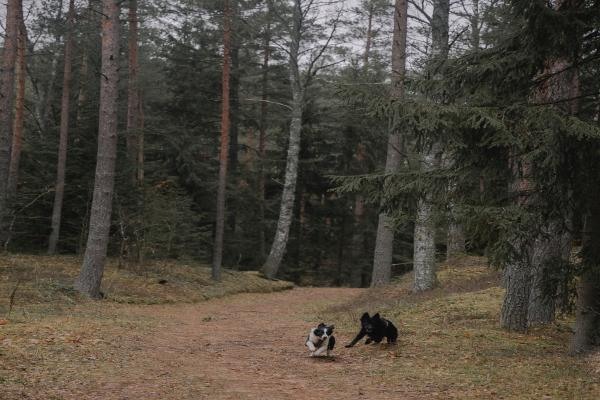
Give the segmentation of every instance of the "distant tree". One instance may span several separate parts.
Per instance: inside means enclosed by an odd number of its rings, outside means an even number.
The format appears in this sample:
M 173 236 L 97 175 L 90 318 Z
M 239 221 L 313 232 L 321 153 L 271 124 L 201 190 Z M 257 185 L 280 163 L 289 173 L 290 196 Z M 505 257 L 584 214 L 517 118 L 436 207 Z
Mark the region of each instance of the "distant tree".
M 126 140 L 127 144 L 128 166 L 131 172 L 131 181 L 134 186 L 142 183 L 138 181 L 138 157 L 140 142 L 139 136 L 140 136 L 139 126 L 140 120 L 140 101 L 139 96 L 140 92 L 138 75 L 139 73 L 138 50 L 138 27 L 137 0 L 129 0 L 128 21 L 128 55 L 129 59 L 128 66 L 128 80 L 127 93 L 128 97 L 127 110 L 127 135 Z
M 62 211 L 65 188 L 65 180 L 67 156 L 68 136 L 70 112 L 70 94 L 72 75 L 72 56 L 74 44 L 73 36 L 75 12 L 74 0 L 70 0 L 67 18 L 67 31 L 65 40 L 64 55 L 63 91 L 62 95 L 59 139 L 57 173 L 54 202 L 51 221 L 52 227 L 52 231 L 49 238 L 48 251 L 49 254 L 55 254 L 57 245 L 60 235 L 60 231 Z
M 229 148 L 230 128 L 231 123 L 230 118 L 230 79 L 231 57 L 232 17 L 232 8 L 229 0 L 224 0 L 223 43 L 223 62 L 222 85 L 222 103 L 221 126 L 221 136 L 219 158 L 219 174 L 217 191 L 215 239 L 213 250 L 212 275 L 212 279 L 219 282 L 221 278 L 221 269 L 223 249 L 223 242 L 225 222 L 225 200 L 227 181 L 227 175 Z
M 16 194 L 19 176 L 19 167 L 22 149 L 25 103 L 26 77 L 27 73 L 26 68 L 25 54 L 27 46 L 27 30 L 23 18 L 22 6 L 19 10 L 19 32 L 17 53 L 16 78 L 16 89 L 15 112 L 12 139 L 9 175 L 7 189 L 7 196 L 9 203 L 12 203 Z
M 115 176 L 115 167 L 117 144 L 117 109 L 118 87 L 119 45 L 119 25 L 120 1 L 114 0 L 103 0 L 102 23 L 102 61 L 100 79 L 100 100 L 97 163 L 94 184 L 94 191 L 91 209 L 88 238 L 82 267 L 78 278 L 75 284 L 76 289 L 83 294 L 92 298 L 101 298 L 100 288 L 107 252 L 111 222 L 112 206 Z
M 11 153 L 11 148 L 13 121 L 15 62 L 17 55 L 18 40 L 19 32 L 19 15 L 23 12 L 18 10 L 22 8 L 22 2 L 18 0 L 9 0 L 7 4 L 4 44 L 2 58 L 2 69 L 0 73 L 0 237 L 2 245 L 8 236 L 8 228 L 6 219 L 9 211 L 8 194 L 8 183 Z
M 404 94 L 404 84 L 406 65 L 406 51 L 407 29 L 408 2 L 404 0 L 396 0 L 393 22 L 394 26 L 392 48 L 392 70 L 391 74 L 392 82 L 391 96 L 395 100 L 402 99 Z M 390 282 L 394 235 L 393 220 L 386 212 L 381 212 L 379 216 L 376 244 L 374 254 L 373 271 L 371 283 L 372 287 L 388 284 Z M 403 145 L 402 133 L 397 131 L 402 128 L 396 115 L 391 124 L 393 130 L 389 136 L 387 147 L 387 155 L 385 171 L 390 174 L 397 172 L 402 161 Z

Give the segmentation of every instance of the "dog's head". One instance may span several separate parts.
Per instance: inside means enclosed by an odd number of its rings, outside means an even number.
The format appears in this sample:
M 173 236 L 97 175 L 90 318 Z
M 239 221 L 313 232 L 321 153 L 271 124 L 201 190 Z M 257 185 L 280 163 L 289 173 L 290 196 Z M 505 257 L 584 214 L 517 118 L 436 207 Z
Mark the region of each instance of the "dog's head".
M 312 333 L 321 340 L 324 340 L 329 337 L 333 335 L 334 325 L 328 326 L 324 323 L 320 323 L 313 331 Z
M 380 313 L 377 313 L 371 317 L 368 312 L 366 312 L 362 315 L 361 320 L 361 325 L 367 334 L 371 334 L 374 330 L 377 325 L 381 323 L 381 318 L 379 314 Z

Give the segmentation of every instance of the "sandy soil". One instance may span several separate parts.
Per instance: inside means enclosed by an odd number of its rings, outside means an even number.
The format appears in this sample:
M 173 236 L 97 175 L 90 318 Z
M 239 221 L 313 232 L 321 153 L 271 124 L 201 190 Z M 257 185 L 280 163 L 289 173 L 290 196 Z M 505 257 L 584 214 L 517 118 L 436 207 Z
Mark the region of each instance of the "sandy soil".
M 134 313 L 150 313 L 161 321 L 160 329 L 150 337 L 140 338 L 137 351 L 124 368 L 120 368 L 113 373 L 93 377 L 93 385 L 73 394 L 73 398 L 108 399 L 297 399 L 321 398 L 342 399 L 398 399 L 413 398 L 408 388 L 379 384 L 377 377 L 365 363 L 375 363 L 377 367 L 384 367 L 389 360 L 385 347 L 368 359 L 358 356 L 356 349 L 343 348 L 354 332 L 340 332 L 336 334 L 338 342 L 332 358 L 310 358 L 303 343 L 309 328 L 323 306 L 347 301 L 361 292 L 355 289 L 332 289 L 304 288 L 272 294 L 244 294 L 194 305 L 157 306 L 134 309 Z M 71 398 L 67 392 L 64 398 Z

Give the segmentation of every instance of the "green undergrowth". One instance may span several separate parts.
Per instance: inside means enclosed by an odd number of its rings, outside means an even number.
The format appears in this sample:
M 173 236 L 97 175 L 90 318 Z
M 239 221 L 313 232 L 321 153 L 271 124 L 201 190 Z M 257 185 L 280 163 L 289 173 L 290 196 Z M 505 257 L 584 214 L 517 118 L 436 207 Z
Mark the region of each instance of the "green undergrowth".
M 499 315 L 504 291 L 499 285 L 499 274 L 487 266 L 484 258 L 465 257 L 443 266 L 439 272 L 439 286 L 430 292 L 418 294 L 411 293 L 413 276 L 409 274 L 387 287 L 367 290 L 349 303 L 324 308 L 319 315 L 320 319 L 336 322 L 337 331 L 353 332 L 358 329 L 360 315 L 365 311 L 378 312 L 396 323 L 400 332 L 398 346 L 358 344 L 353 350 L 362 358 L 371 362 L 370 378 L 385 384 L 407 386 L 424 398 L 449 399 L 600 399 L 600 357 L 596 354 L 581 359 L 567 356 L 567 348 L 571 333 L 572 316 L 561 316 L 555 323 L 530 330 L 527 334 L 508 333 L 499 327 Z

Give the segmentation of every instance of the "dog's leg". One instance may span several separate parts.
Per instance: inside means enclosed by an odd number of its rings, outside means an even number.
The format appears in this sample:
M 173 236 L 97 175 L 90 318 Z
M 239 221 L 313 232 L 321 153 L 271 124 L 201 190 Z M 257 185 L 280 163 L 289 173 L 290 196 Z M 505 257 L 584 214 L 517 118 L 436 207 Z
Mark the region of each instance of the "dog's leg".
M 327 351 L 327 346 L 325 345 L 316 350 L 314 353 L 315 356 L 319 356 L 323 354 L 323 353 Z
M 357 336 L 355 338 L 351 343 L 345 346 L 347 348 L 352 347 L 358 342 L 366 335 L 366 331 L 363 329 L 361 329 Z
M 317 350 L 313 343 L 311 341 L 307 341 L 306 344 L 310 351 L 313 353 Z

